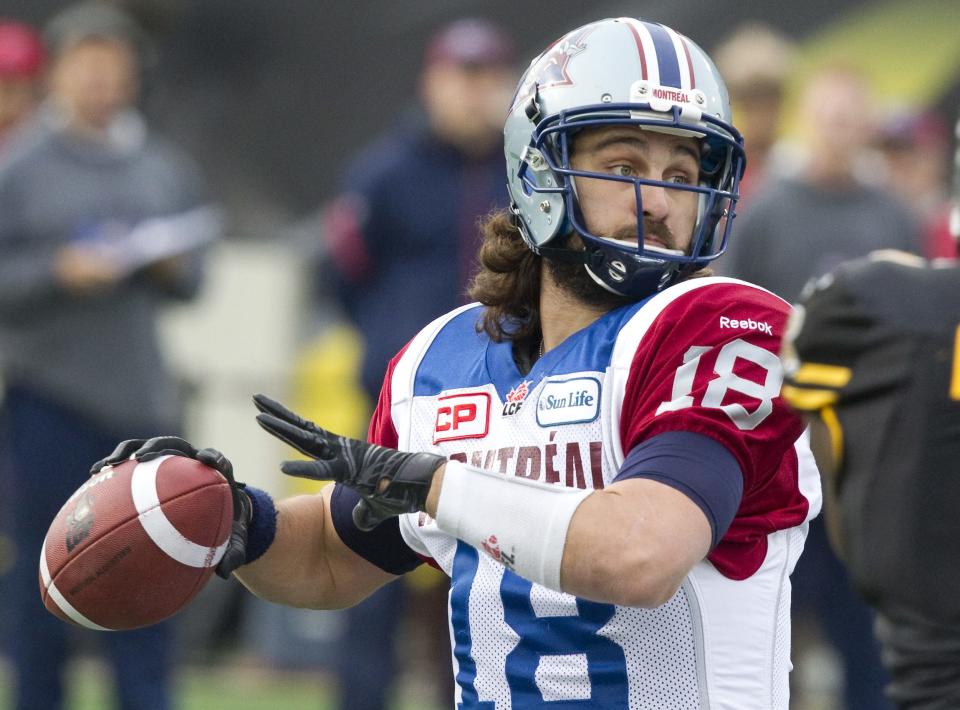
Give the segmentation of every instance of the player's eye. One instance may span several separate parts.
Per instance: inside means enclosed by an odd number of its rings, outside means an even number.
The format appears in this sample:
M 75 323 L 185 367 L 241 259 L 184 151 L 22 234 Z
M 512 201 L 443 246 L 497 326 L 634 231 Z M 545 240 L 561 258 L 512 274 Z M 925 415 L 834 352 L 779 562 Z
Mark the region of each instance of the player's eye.
M 615 175 L 622 177 L 632 177 L 636 175 L 636 172 L 632 166 L 625 164 L 621 164 L 613 166 L 612 170 Z

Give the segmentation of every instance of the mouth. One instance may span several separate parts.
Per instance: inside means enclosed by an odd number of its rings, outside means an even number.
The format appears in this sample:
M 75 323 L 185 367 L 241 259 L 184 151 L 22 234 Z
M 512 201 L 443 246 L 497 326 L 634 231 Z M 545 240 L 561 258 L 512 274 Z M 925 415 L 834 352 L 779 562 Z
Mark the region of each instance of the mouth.
M 682 256 L 684 251 L 676 249 L 670 247 L 662 240 L 655 236 L 647 235 L 642 246 L 644 251 L 649 252 L 657 253 L 669 256 Z M 639 245 L 636 239 L 626 239 L 608 238 L 608 241 L 626 247 L 635 248 Z

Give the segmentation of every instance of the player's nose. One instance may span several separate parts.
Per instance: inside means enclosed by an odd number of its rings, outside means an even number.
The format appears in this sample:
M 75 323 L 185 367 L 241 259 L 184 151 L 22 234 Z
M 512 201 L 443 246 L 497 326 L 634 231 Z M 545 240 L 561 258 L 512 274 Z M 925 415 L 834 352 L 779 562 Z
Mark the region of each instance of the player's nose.
M 665 187 L 650 185 L 642 185 L 640 188 L 640 198 L 642 205 L 642 210 L 643 216 L 647 219 L 655 221 L 663 221 L 667 216 L 669 209 L 668 200 Z

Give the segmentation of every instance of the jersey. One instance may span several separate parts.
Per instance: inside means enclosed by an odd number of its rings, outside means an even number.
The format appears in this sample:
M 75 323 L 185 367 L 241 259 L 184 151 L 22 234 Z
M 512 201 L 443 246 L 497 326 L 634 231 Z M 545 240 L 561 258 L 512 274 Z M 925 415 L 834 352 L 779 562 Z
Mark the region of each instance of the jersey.
M 934 625 L 960 624 L 960 518 L 956 513 L 960 492 L 960 267 L 943 261 L 936 265 L 900 252 L 883 252 L 850 263 L 812 285 L 787 344 L 795 359 L 783 394 L 796 409 L 820 412 L 830 431 L 837 464 L 837 491 L 847 566 L 859 591 L 884 614 L 894 620 L 908 613 Z
M 700 708 L 786 708 L 788 699 L 790 574 L 802 548 L 808 519 L 819 510 L 819 479 L 801 435 L 803 424 L 779 399 L 782 373 L 776 352 L 790 306 L 768 292 L 732 279 L 706 278 L 686 281 L 641 302 L 611 311 L 542 356 L 525 375 L 517 369 L 509 342 L 496 343 L 475 329 L 481 306 L 466 306 L 437 320 L 421 331 L 392 363 L 371 428 L 372 440 L 406 450 L 430 451 L 483 468 L 552 485 L 596 490 L 611 484 L 631 447 L 662 432 L 688 431 L 709 436 L 729 449 L 741 466 L 744 494 L 735 518 L 708 558 L 697 564 L 670 601 L 655 609 L 628 608 L 581 599 L 533 584 L 503 567 L 494 544 L 479 550 L 441 531 L 425 513 L 401 516 L 399 528 L 405 543 L 420 556 L 432 560 L 452 578 L 449 607 L 458 707 L 464 710 Z

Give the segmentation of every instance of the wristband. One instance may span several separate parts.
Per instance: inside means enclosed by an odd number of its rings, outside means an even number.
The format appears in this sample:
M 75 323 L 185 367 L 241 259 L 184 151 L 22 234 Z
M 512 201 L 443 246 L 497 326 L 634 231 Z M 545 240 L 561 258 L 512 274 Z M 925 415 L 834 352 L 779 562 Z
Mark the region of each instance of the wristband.
M 510 478 L 454 461 L 447 461 L 435 519 L 439 528 L 484 552 L 520 576 L 549 588 L 560 591 L 560 572 L 567 531 L 573 515 L 579 505 L 592 491 L 538 483 L 518 478 Z
M 248 496 L 251 503 L 251 517 L 248 528 L 244 564 L 248 564 L 254 561 L 264 554 L 274 540 L 277 526 L 277 512 L 272 497 L 265 491 L 247 485 L 242 491 Z

